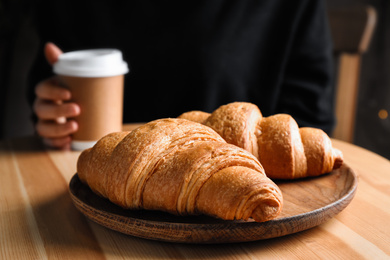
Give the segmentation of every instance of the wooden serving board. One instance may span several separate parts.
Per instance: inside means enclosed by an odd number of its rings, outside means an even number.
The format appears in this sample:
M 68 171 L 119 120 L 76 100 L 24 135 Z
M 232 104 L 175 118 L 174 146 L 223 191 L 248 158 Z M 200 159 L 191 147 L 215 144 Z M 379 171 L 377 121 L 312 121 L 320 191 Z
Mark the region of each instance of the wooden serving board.
M 86 217 L 103 226 L 133 236 L 161 241 L 187 243 L 227 243 L 253 241 L 278 237 L 302 231 L 316 226 L 332 218 L 346 207 L 352 200 L 357 188 L 357 176 L 351 168 L 344 164 L 341 168 L 330 173 L 319 177 L 290 181 L 276 182 L 283 193 L 284 204 L 282 212 L 276 219 L 261 223 L 250 221 L 226 221 L 205 216 L 177 216 L 158 211 L 134 210 L 127 210 L 115 205 L 106 199 L 99 197 L 80 181 L 76 173 L 70 181 L 70 194 L 75 205 Z

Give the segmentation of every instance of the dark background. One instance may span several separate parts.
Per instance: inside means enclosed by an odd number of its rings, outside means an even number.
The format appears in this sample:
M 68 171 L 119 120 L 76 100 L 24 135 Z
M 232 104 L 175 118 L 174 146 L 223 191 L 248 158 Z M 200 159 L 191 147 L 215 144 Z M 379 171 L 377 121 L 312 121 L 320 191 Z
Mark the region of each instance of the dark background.
M 362 62 L 358 102 L 358 108 L 355 129 L 355 136 L 354 143 L 365 148 L 375 152 L 389 159 L 390 159 L 390 0 L 327 0 L 328 8 L 360 4 L 361 5 L 371 5 L 377 10 L 377 23 L 369 49 L 363 56 Z M 378 113 L 382 110 L 387 111 L 389 114 L 388 118 L 381 119 Z
M 376 28 L 368 51 L 364 54 L 362 62 L 354 143 L 390 159 L 390 117 L 380 118 L 378 114 L 381 109 L 390 113 L 390 1 L 386 0 L 326 0 L 328 8 L 343 7 L 350 5 L 372 5 L 377 11 L 378 19 Z M 34 134 L 34 130 L 30 119 L 31 111 L 26 99 L 25 91 L 27 71 L 31 65 L 32 57 L 37 53 L 37 39 L 30 25 L 30 18 L 25 10 L 18 9 L 18 1 L 12 1 L 11 8 L 18 11 L 11 14 L 5 12 L 4 3 L 0 0 L 0 89 L 0 138 L 15 137 Z M 9 52 L 10 49 L 16 49 L 16 52 Z M 16 46 L 16 48 L 9 48 L 9 46 Z M 4 39 L 15 39 L 10 41 Z

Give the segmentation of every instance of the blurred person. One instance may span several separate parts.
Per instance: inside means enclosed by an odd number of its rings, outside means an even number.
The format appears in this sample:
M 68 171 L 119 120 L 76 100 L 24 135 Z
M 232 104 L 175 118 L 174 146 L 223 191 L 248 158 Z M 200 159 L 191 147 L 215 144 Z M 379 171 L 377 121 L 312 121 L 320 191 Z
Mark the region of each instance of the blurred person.
M 131 68 L 125 79 L 124 112 L 123 123 L 145 122 L 164 117 L 175 117 L 186 111 L 197 110 L 211 112 L 221 105 L 236 101 L 247 101 L 257 105 L 264 116 L 280 113 L 287 113 L 293 116 L 300 126 L 314 126 L 330 133 L 334 125 L 331 42 L 324 3 L 320 0 L 304 0 L 294 1 L 272 0 L 265 1 L 249 0 L 223 1 L 219 0 L 199 1 L 73 1 L 43 1 L 35 6 L 35 26 L 40 39 L 40 50 L 31 72 L 30 98 L 36 118 L 36 129 L 47 145 L 60 148 L 68 148 L 72 134 L 78 129 L 77 123 L 72 119 L 81 112 L 78 104 L 70 102 L 72 93 L 59 85 L 51 69 L 61 52 L 95 48 L 118 48 Z

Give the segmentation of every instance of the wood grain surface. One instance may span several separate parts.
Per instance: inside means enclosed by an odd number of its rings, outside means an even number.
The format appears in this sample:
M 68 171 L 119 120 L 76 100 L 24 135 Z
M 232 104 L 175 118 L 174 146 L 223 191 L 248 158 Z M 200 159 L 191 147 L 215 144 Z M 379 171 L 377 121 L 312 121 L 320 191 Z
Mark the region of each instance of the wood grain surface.
M 139 238 L 111 230 L 89 220 L 74 206 L 69 191 L 69 183 L 76 171 L 76 162 L 80 152 L 47 150 L 36 137 L 27 137 L 0 141 L 0 259 L 390 259 L 390 226 L 388 222 L 390 218 L 390 163 L 387 159 L 364 149 L 341 141 L 333 140 L 334 146 L 342 150 L 347 165 L 352 168 L 358 177 L 358 186 L 355 196 L 349 205 L 334 217 L 315 227 L 293 234 L 275 238 L 243 243 L 219 244 L 195 244 L 169 243 Z

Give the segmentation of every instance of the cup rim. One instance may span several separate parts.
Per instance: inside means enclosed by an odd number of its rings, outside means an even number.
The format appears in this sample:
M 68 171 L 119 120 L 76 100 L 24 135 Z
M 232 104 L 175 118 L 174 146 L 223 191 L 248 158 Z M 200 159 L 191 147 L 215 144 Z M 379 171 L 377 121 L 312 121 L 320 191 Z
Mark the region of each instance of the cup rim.
M 123 59 L 122 52 L 117 49 L 104 48 L 106 49 L 93 49 L 73 51 L 64 53 L 59 56 L 58 61 L 54 64 L 53 69 L 54 73 L 65 76 L 86 77 L 104 77 L 121 75 L 130 72 L 127 63 Z

